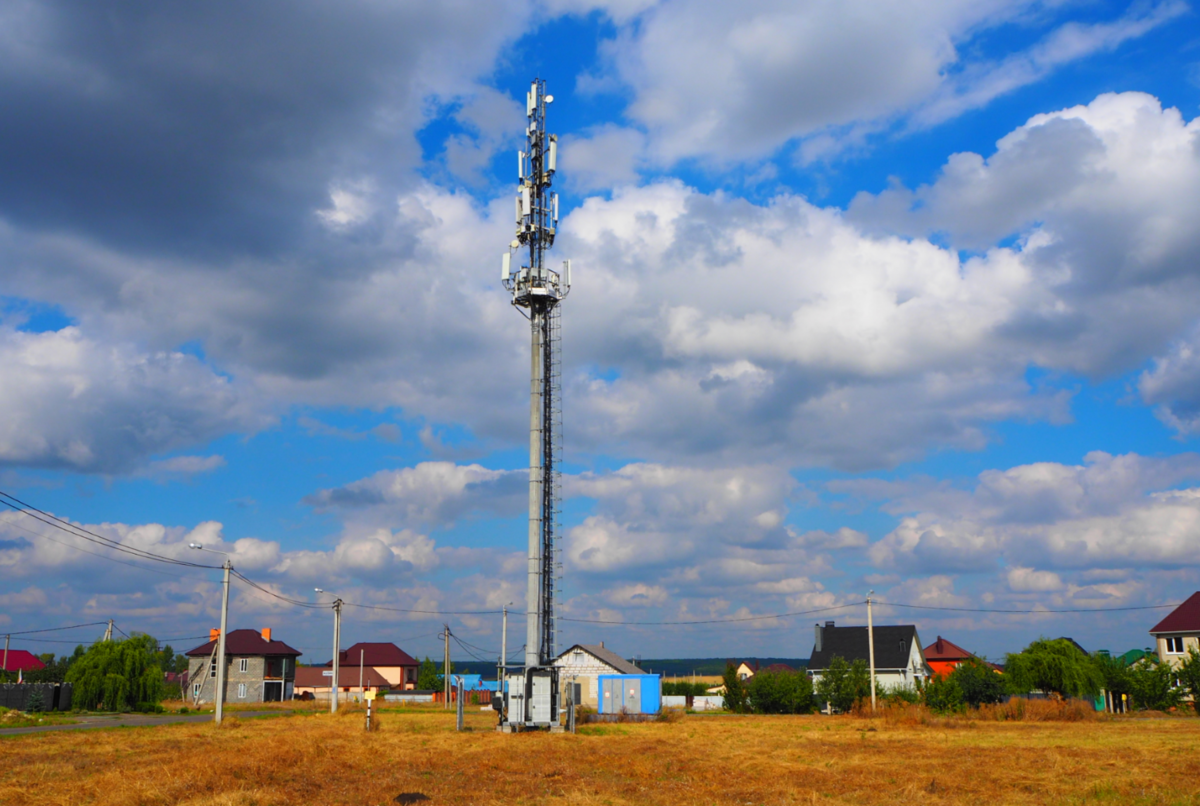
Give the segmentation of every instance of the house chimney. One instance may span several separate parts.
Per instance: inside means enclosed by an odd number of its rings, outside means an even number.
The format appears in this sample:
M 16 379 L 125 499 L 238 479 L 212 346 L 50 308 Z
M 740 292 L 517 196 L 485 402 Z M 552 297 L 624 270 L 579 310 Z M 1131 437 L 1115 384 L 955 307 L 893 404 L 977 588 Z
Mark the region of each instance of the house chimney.
M 599 644 L 600 648 L 604 648 L 605 646 L 603 641 L 600 641 Z
M 210 642 L 218 640 L 221 631 L 217 628 L 211 628 L 210 631 L 209 638 Z
M 835 622 L 831 620 L 830 621 L 826 621 L 825 626 L 825 627 L 830 629 L 834 628 Z
M 263 628 L 261 632 L 262 637 L 264 641 L 271 642 L 271 628 Z
M 823 630 L 821 624 L 816 624 L 814 627 L 814 652 L 822 652 L 822 646 Z
M 940 655 L 944 654 L 944 649 L 942 636 L 938 635 L 936 643 L 936 653 Z

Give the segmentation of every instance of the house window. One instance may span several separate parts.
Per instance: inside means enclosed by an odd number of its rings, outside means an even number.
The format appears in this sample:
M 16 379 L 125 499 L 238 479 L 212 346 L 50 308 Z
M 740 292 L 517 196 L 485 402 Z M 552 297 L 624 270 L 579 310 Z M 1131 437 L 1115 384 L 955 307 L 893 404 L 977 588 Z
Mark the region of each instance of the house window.
M 1166 652 L 1174 654 L 1182 654 L 1184 650 L 1183 645 L 1183 636 L 1178 636 L 1176 637 L 1168 637 L 1166 640 Z
M 243 658 L 239 660 L 239 672 L 248 672 L 248 658 Z
M 247 687 L 245 683 L 240 683 L 238 686 L 238 695 L 237 695 L 239 699 L 245 699 L 246 695 Z
M 198 698 L 200 696 L 201 686 L 200 682 L 193 685 L 193 697 Z
M 902 638 L 899 642 L 899 649 L 901 653 L 904 653 L 905 649 L 905 642 Z

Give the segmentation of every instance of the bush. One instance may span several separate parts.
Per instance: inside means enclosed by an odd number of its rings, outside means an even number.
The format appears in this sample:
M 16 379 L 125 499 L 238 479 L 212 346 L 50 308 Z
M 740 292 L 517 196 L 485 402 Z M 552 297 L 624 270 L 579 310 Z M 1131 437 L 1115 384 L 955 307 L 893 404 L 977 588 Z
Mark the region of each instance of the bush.
M 723 676 L 724 692 L 724 709 L 734 713 L 744 713 L 747 709 L 747 693 L 745 683 L 738 676 L 736 667 L 731 663 L 727 665 Z
M 663 696 L 706 696 L 711 683 L 693 683 L 689 681 L 663 681 L 661 692 Z
M 1200 713 L 1200 653 L 1194 648 L 1190 648 L 1188 656 L 1183 663 L 1177 670 L 1178 678 L 1181 684 L 1193 697 L 1193 707 Z
M 746 687 L 749 709 L 755 713 L 766 714 L 804 714 L 811 713 L 813 709 L 813 685 L 806 672 L 769 672 L 761 671 L 750 678 Z
M 1094 698 L 1104 685 L 1104 679 L 1094 660 L 1065 639 L 1046 640 L 1041 639 L 1032 643 L 1020 653 L 1007 655 L 1005 678 L 1010 691 L 1015 694 L 1022 694 L 1037 690 L 1054 693 L 1064 698 Z
M 973 657 L 955 666 L 949 677 L 960 689 L 963 702 L 976 709 L 982 705 L 999 703 L 1004 697 L 1004 680 L 1002 675 L 982 660 Z
M 1182 699 L 1182 691 L 1175 687 L 1176 672 L 1170 665 L 1162 662 L 1151 655 L 1140 660 L 1129 669 L 1129 684 L 1136 708 L 1144 710 L 1166 711 L 1179 705 Z
M 870 695 L 870 677 L 865 661 L 858 659 L 848 664 L 845 659 L 836 655 L 830 661 L 829 666 L 823 671 L 816 687 L 817 703 L 828 703 L 835 712 L 848 713 L 857 701 Z
M 920 691 L 913 687 L 909 686 L 895 686 L 897 687 L 886 688 L 879 692 L 879 698 L 882 703 L 886 705 L 915 705 L 922 702 L 922 696 Z
M 44 700 L 42 688 L 40 685 L 36 685 L 32 690 L 26 704 L 25 711 L 28 713 L 38 713 L 46 710 L 46 706 Z
M 964 693 L 958 682 L 949 676 L 934 675 L 921 686 L 921 691 L 924 703 L 930 710 L 940 714 L 944 714 L 961 711 L 964 707 Z

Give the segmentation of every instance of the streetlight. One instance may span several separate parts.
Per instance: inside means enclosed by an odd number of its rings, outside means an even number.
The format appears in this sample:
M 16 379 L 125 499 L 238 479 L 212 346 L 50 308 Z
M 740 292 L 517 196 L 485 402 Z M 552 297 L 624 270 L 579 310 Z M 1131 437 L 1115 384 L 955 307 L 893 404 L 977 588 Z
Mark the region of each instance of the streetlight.
M 872 611 L 872 599 L 874 591 L 870 589 L 866 598 L 867 610 L 870 675 L 871 703 L 872 713 L 876 711 L 876 686 L 875 663 Z
M 189 543 L 189 548 L 224 555 L 225 559 L 222 565 L 223 571 L 223 592 L 220 629 L 218 637 L 218 655 L 214 721 L 218 724 L 222 723 L 226 680 L 226 644 L 227 624 L 231 563 L 228 553 L 206 548 L 201 543 Z
M 330 713 L 337 713 L 339 687 L 340 631 L 340 623 L 343 600 L 335 594 L 329 593 L 335 597 L 332 607 L 334 612 L 334 634 L 331 687 L 331 702 Z M 322 588 L 314 588 L 316 593 L 327 593 Z

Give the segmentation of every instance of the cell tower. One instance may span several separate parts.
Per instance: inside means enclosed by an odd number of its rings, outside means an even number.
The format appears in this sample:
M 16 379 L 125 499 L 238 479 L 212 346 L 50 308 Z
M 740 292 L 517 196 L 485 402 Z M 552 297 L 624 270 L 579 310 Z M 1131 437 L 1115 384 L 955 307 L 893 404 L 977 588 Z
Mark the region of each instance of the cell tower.
M 545 82 L 535 78 L 527 95 L 527 141 L 525 150 L 519 152 L 519 188 L 516 200 L 516 237 L 503 257 L 502 282 L 512 295 L 512 303 L 529 318 L 531 329 L 530 475 L 527 600 L 526 605 L 527 632 L 524 673 L 508 676 L 508 696 L 503 725 L 507 728 L 558 726 L 558 688 L 555 661 L 555 585 L 561 565 L 558 544 L 559 524 L 561 433 L 561 378 L 559 305 L 570 290 L 570 262 L 566 260 L 560 273 L 546 267 L 546 253 L 553 246 L 558 220 L 558 196 L 550 190 L 557 161 L 557 137 L 546 132 L 546 108 L 554 99 L 545 93 Z M 522 265 L 513 267 L 514 254 Z

